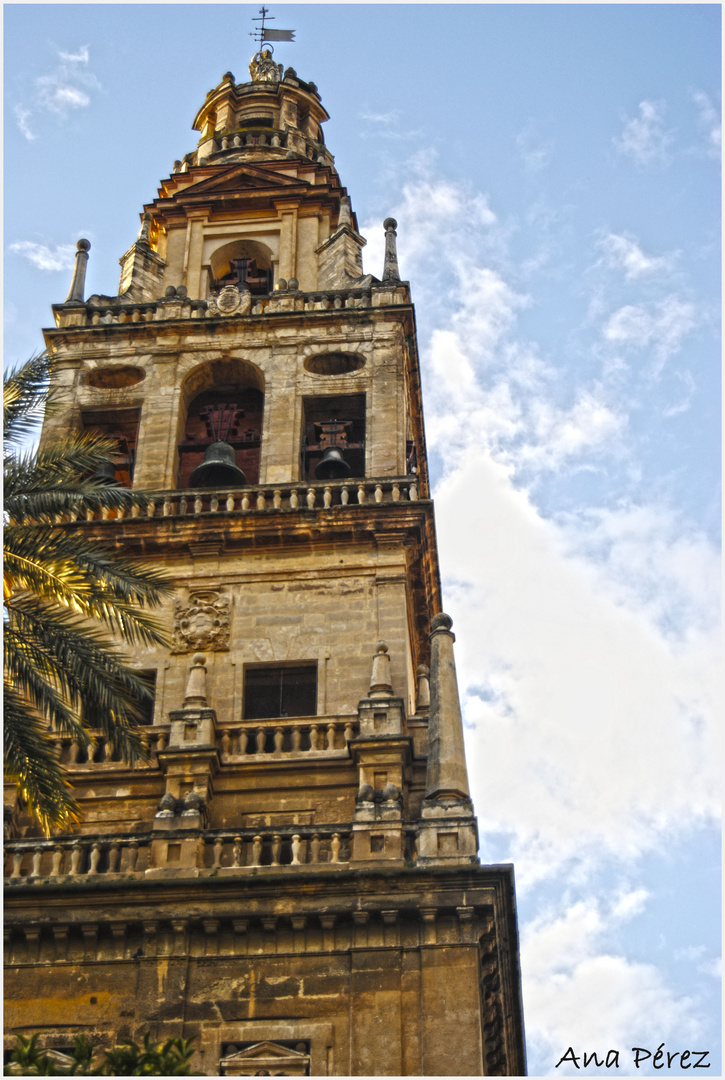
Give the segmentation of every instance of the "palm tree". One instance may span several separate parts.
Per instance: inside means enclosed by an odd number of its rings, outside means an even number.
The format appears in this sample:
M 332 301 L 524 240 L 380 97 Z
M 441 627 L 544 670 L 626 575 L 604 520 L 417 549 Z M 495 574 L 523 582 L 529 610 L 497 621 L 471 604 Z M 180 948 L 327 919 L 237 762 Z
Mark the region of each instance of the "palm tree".
M 4 580 L 4 761 L 6 777 L 17 784 L 19 792 L 47 834 L 52 827 L 67 827 L 79 819 L 79 809 L 54 748 L 54 740 L 67 735 L 85 747 L 93 743 L 95 728 L 130 765 L 145 754 L 138 728 L 141 704 L 151 693 L 146 681 L 127 667 L 118 643 L 167 644 L 163 630 L 147 609 L 157 607 L 168 588 L 159 572 L 117 555 L 67 522 L 103 508 L 116 509 L 145 503 L 144 497 L 95 476 L 115 449 L 113 442 L 93 433 L 78 434 L 39 449 L 23 450 L 22 444 L 33 435 L 48 403 L 54 363 L 43 353 L 10 374 L 4 381 L 4 485 L 5 489 Z

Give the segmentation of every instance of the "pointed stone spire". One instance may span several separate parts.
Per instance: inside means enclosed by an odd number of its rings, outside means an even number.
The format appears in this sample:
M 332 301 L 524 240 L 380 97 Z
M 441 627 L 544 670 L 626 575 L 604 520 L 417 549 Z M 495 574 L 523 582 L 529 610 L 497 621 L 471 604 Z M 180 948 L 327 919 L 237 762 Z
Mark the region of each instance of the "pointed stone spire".
M 385 250 L 383 275 L 382 279 L 383 283 L 393 283 L 401 281 L 398 266 L 396 244 L 396 233 L 397 223 L 395 219 L 391 218 L 387 218 L 384 222 L 385 234 Z
M 206 687 L 206 655 L 197 652 L 192 658 L 193 665 L 190 669 L 187 684 L 184 705 L 184 710 L 193 709 L 207 708 Z
M 140 243 L 150 247 L 151 243 L 151 224 L 152 218 L 150 213 L 147 212 L 143 214 L 142 222 L 136 243 Z
M 453 651 L 454 635 L 451 631 L 452 621 L 447 614 L 439 613 L 431 621 L 431 654 L 429 732 L 426 801 L 444 798 L 469 800 L 469 790 L 463 736 L 463 728 Z
M 351 206 L 349 197 L 345 196 L 341 198 L 337 229 L 345 226 L 351 227 Z
M 86 239 L 80 239 L 77 243 L 77 250 L 75 258 L 74 273 L 70 289 L 67 297 L 64 303 L 83 303 L 86 271 L 88 259 L 88 252 L 91 246 L 90 242 Z

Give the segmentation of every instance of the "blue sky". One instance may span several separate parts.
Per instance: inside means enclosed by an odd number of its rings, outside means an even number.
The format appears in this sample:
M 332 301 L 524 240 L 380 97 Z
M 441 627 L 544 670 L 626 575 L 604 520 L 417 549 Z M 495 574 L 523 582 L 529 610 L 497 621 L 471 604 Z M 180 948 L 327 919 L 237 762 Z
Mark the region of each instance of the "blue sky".
M 711 1076 L 720 1072 L 719 669 L 720 433 L 720 7 L 715 5 L 298 5 L 275 6 L 276 26 L 296 28 L 297 43 L 277 45 L 276 59 L 317 83 L 331 118 L 325 134 L 367 240 L 365 270 L 381 274 L 384 217 L 397 217 L 401 273 L 410 281 L 416 306 L 446 608 L 454 618 L 471 774 L 485 860 L 516 862 L 530 1074 L 575 1075 L 574 1067 L 554 1067 L 565 1051 L 621 1050 L 619 1076 L 632 1071 L 631 1047 L 710 1050 Z M 5 6 L 5 268 L 6 358 L 21 360 L 40 347 L 52 304 L 67 294 L 76 239 L 91 239 L 87 292 L 116 292 L 120 257 L 136 237 L 140 211 L 179 157 L 196 146 L 191 122 L 206 93 L 228 69 L 242 82 L 251 52 L 251 4 L 87 5 Z

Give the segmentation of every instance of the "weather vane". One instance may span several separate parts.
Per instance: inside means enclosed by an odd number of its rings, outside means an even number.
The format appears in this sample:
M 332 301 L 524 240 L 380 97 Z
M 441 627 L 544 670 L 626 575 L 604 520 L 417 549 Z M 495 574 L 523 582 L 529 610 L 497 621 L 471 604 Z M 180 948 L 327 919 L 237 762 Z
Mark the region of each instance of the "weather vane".
M 254 21 L 262 24 L 249 34 L 255 39 L 258 51 L 261 51 L 263 44 L 282 41 L 294 41 L 295 30 L 285 30 L 269 28 L 265 26 L 265 20 L 268 15 L 269 9 L 263 7 L 259 9 L 261 17 L 253 18 Z M 271 21 L 275 17 L 269 16 Z

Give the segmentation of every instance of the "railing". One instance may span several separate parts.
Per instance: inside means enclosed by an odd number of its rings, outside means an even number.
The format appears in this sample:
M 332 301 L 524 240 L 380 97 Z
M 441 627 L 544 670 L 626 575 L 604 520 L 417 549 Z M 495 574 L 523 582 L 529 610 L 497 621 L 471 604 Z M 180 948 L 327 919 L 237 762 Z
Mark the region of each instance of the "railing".
M 248 721 L 241 725 L 224 727 L 217 737 L 223 762 L 250 758 L 261 759 L 323 755 L 347 756 L 347 743 L 359 732 L 359 722 L 351 717 L 343 721 L 308 718 L 267 721 Z
M 130 323 L 146 323 L 170 320 L 213 317 L 226 319 L 210 309 L 206 299 L 190 299 L 183 289 L 175 294 L 153 300 L 131 303 L 116 297 L 86 303 L 84 307 L 75 305 L 66 309 L 63 304 L 55 306 L 57 324 L 61 326 L 70 325 L 112 325 Z M 254 296 L 248 314 L 252 316 L 266 315 L 290 311 L 303 312 L 374 307 L 391 304 L 404 304 L 409 302 L 408 286 L 404 283 L 372 285 L 368 287 L 307 292 L 294 289 L 276 289 L 267 296 Z
M 178 517 L 222 513 L 254 513 L 280 510 L 300 512 L 368 504 L 387 504 L 405 501 L 416 502 L 419 497 L 419 476 L 412 475 L 384 480 L 350 480 L 321 483 L 292 482 L 287 484 L 242 487 L 234 490 L 170 490 L 150 492 L 145 507 L 136 505 L 127 510 L 122 507 L 117 509 L 87 510 L 85 520 L 92 521 L 130 517 Z M 78 520 L 78 513 L 71 511 L 62 521 Z
M 340 719 L 308 717 L 250 721 L 217 726 L 216 741 L 223 763 L 256 762 L 296 757 L 347 758 L 347 743 L 359 733 L 359 723 L 356 717 Z M 126 764 L 114 750 L 111 741 L 95 732 L 93 744 L 87 747 L 67 738 L 55 738 L 57 760 L 68 770 L 81 772 L 106 767 L 110 769 L 127 768 Z M 152 757 L 148 762 L 138 761 L 135 768 L 154 766 L 153 755 L 165 750 L 168 744 L 169 724 L 159 727 L 142 729 L 141 738 Z
M 47 882 L 131 875 L 142 875 L 148 870 L 168 868 L 163 860 L 157 865 L 153 855 L 152 840 L 163 840 L 165 845 L 186 841 L 197 846 L 193 870 L 208 875 L 240 873 L 291 866 L 335 866 L 349 862 L 351 833 L 340 827 L 287 826 L 276 829 L 243 828 L 238 830 L 206 831 L 196 838 L 183 832 L 129 836 L 19 840 L 6 842 L 5 880 L 10 884 L 34 880 Z M 181 875 L 190 867 L 173 866 Z

